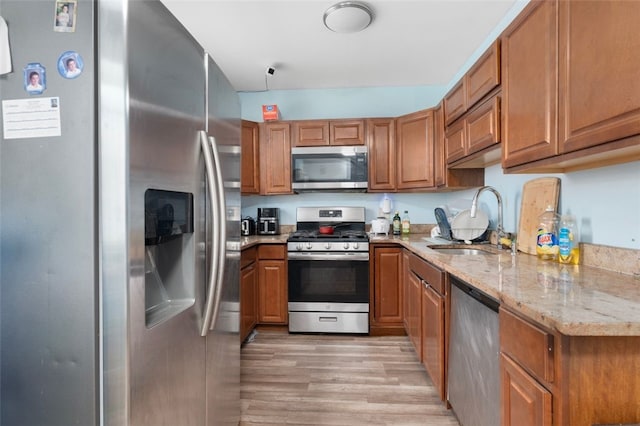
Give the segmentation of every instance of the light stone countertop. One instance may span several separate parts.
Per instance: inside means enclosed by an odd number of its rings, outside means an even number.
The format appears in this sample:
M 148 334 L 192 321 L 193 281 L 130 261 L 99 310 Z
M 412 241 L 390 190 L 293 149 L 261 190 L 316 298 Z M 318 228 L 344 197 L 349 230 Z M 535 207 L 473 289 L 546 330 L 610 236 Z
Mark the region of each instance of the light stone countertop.
M 569 336 L 640 336 L 640 276 L 631 274 L 624 274 L 584 265 L 563 265 L 553 262 L 538 260 L 536 256 L 520 253 L 513 255 L 508 249 L 493 255 L 454 255 L 437 252 L 429 248 L 424 234 L 410 234 L 410 237 L 375 236 L 371 238 L 370 243 L 395 243 L 407 248 L 434 265 L 470 284 L 498 301 L 505 306 L 551 329 Z M 265 243 L 286 243 L 288 233 L 276 236 L 259 236 L 241 237 L 242 248 Z M 487 244 L 481 246 L 486 249 Z
M 538 260 L 536 256 L 520 253 L 512 255 L 509 249 L 493 255 L 451 255 L 435 251 L 427 247 L 426 235 L 412 235 L 405 238 L 372 238 L 371 242 L 394 242 L 408 248 L 426 260 L 475 287 L 511 309 L 543 325 L 569 336 L 640 336 L 640 277 L 624 274 L 584 265 L 563 265 L 556 262 Z
M 244 249 L 260 244 L 286 244 L 289 235 L 288 233 L 284 233 L 279 235 L 261 235 L 241 236 L 240 242 L 241 244 L 241 248 Z

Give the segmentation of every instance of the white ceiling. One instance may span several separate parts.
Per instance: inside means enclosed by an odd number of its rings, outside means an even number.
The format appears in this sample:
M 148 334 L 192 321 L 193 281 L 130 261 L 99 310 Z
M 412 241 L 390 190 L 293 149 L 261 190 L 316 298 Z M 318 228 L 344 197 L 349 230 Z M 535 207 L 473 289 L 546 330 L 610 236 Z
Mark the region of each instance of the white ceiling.
M 517 1 L 514 0 L 363 0 L 374 11 L 374 19 L 370 27 L 359 33 L 343 34 L 331 32 L 323 24 L 323 12 L 339 0 L 294 0 L 282 1 L 260 0 L 161 0 L 211 55 L 238 91 L 246 91 L 407 86 L 447 85 Z M 266 69 L 270 66 L 275 67 L 275 73 L 267 78 Z

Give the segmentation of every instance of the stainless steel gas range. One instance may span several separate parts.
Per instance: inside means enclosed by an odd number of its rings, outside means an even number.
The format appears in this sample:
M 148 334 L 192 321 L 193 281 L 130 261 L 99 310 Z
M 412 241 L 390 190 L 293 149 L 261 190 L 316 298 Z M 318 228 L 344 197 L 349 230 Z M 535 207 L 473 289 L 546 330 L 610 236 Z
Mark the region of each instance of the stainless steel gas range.
M 299 207 L 296 212 L 297 230 L 288 237 L 288 296 L 289 332 L 362 333 L 369 333 L 369 242 L 365 227 L 365 209 L 361 207 Z

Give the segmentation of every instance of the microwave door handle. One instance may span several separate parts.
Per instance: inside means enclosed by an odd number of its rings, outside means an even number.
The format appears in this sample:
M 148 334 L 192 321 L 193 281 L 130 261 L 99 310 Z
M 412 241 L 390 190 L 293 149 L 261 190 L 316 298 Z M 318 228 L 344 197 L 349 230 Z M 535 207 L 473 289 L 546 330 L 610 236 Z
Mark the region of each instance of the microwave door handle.
M 215 178 L 213 157 L 208 145 L 208 140 L 206 132 L 200 130 L 200 143 L 204 158 L 205 163 L 206 185 L 208 191 L 207 196 L 211 205 L 212 213 L 211 233 L 212 239 L 212 247 L 209 258 L 210 262 L 209 272 L 207 280 L 203 319 L 201 326 L 200 333 L 202 337 L 207 335 L 211 321 L 213 310 L 216 278 L 218 274 L 219 245 L 213 238 L 219 233 L 219 224 L 216 204 L 218 200 L 215 193 Z
M 226 248 L 227 230 L 226 224 L 227 216 L 225 190 L 222 172 L 221 160 L 220 153 L 215 138 L 210 135 L 209 140 L 210 149 L 212 153 L 215 167 L 217 190 L 218 202 L 218 215 L 219 224 L 218 241 L 219 247 L 218 251 L 219 255 L 219 263 L 217 271 L 213 309 L 209 328 L 213 329 L 217 321 L 222 295 L 223 283 L 225 272 L 225 263 L 227 256 Z

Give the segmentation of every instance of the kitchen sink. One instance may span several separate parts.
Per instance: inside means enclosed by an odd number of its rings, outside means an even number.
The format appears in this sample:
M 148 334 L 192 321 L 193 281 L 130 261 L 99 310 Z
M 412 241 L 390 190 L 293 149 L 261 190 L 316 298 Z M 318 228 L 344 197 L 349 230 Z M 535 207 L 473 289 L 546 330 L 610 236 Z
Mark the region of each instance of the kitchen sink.
M 428 245 L 427 247 L 430 249 L 443 254 L 454 255 L 494 255 L 498 253 L 492 251 L 487 248 L 469 247 L 462 247 L 459 245 Z

